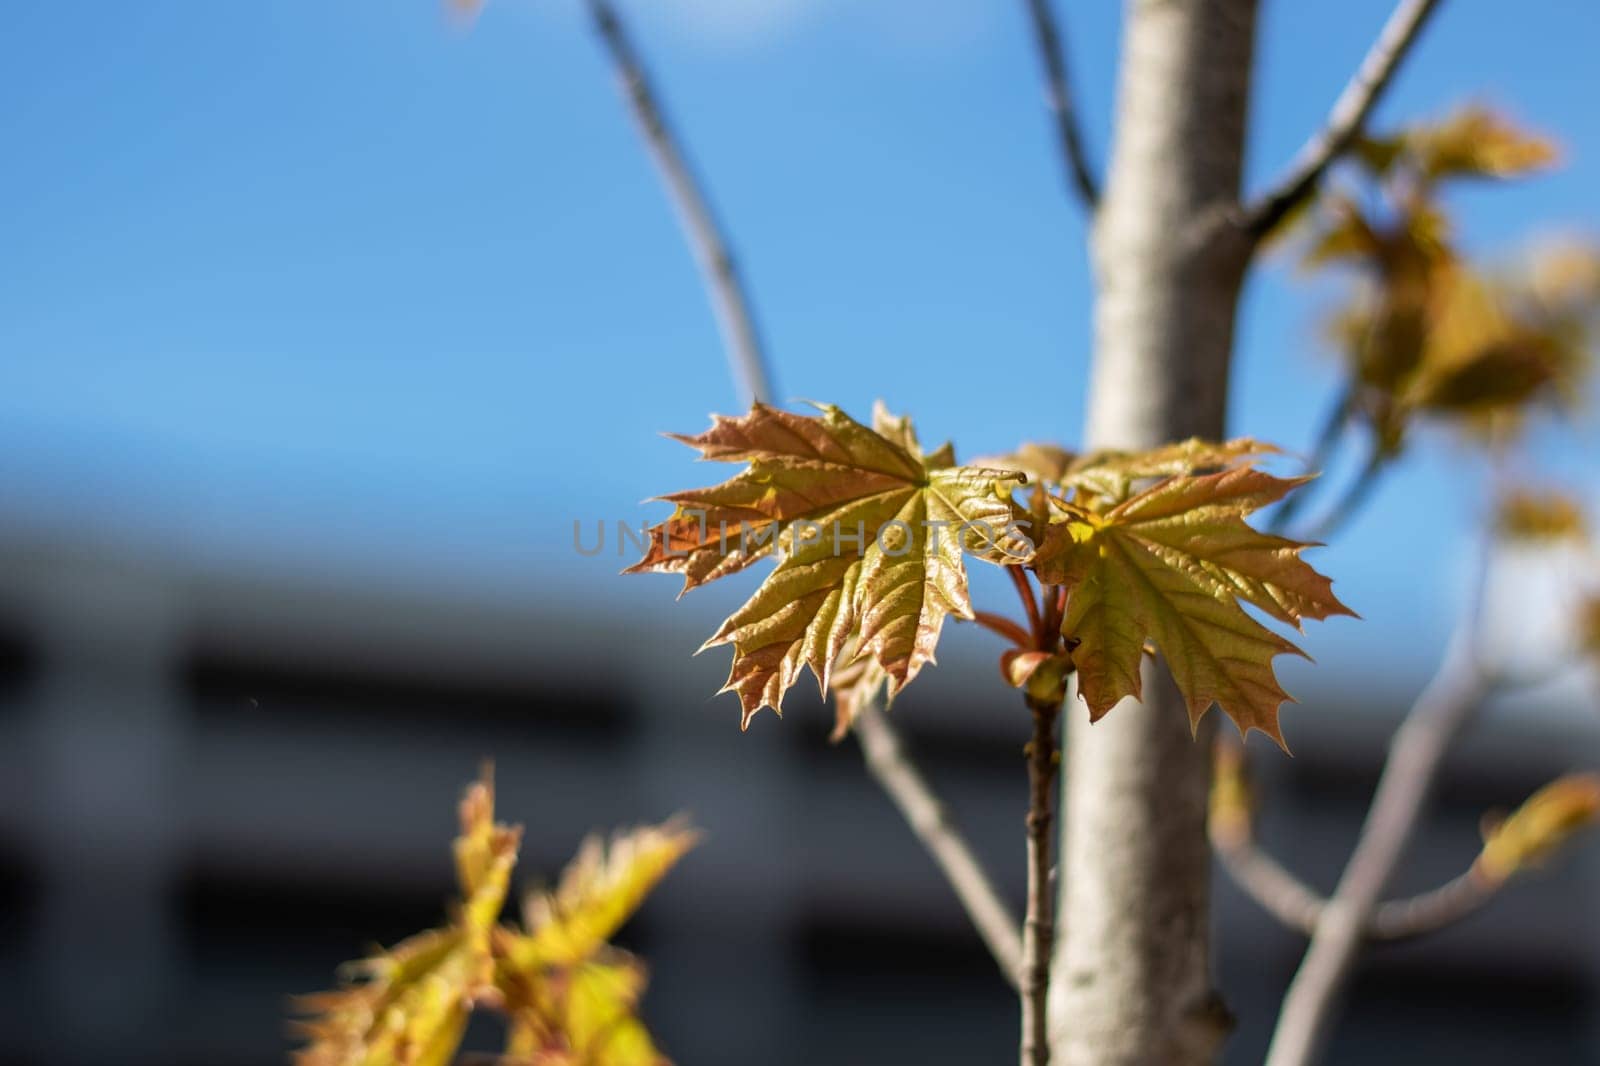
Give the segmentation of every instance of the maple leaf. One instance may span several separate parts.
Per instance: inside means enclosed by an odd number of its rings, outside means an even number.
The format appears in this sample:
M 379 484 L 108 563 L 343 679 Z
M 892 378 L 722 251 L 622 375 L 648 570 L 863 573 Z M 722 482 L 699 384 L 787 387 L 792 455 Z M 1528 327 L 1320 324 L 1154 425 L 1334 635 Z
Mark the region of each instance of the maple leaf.
M 585 843 L 554 894 L 532 899 L 526 930 L 499 923 L 522 830 L 495 822 L 492 776 L 487 768 L 481 780 L 469 788 L 460 803 L 461 832 L 453 846 L 461 898 L 449 926 L 423 933 L 346 968 L 350 984 L 336 991 L 298 998 L 297 1010 L 313 1016 L 296 1027 L 311 1043 L 294 1055 L 297 1066 L 446 1066 L 454 1060 L 472 1011 L 485 1007 L 508 1015 L 507 1062 L 556 1066 L 669 1066 L 634 1013 L 646 979 L 641 963 L 605 943 L 697 837 L 677 822 L 618 835 L 608 850 L 595 838 Z
M 1277 654 L 1304 652 L 1245 613 L 1240 603 L 1252 605 L 1278 621 L 1299 627 L 1301 619 L 1353 614 L 1333 594 L 1330 581 L 1299 558 L 1305 544 L 1253 530 L 1243 518 L 1282 497 L 1308 479 L 1275 477 L 1247 465 L 1250 458 L 1268 450 L 1248 440 L 1208 446 L 1196 441 L 1140 456 L 1111 457 L 1105 477 L 1088 475 L 1072 498 L 1057 501 L 1063 517 L 1049 527 L 1034 564 L 1041 581 L 1068 587 L 1068 602 L 1061 626 L 1077 672 L 1079 689 L 1096 721 L 1124 697 L 1141 695 L 1141 662 L 1147 638 L 1161 652 L 1184 698 L 1194 727 L 1214 701 L 1245 732 L 1258 728 L 1283 745 L 1277 710 L 1289 697 L 1276 680 L 1272 663 Z M 1183 470 L 1109 504 L 1099 489 L 1174 468 Z M 1211 473 L 1192 473 L 1230 459 L 1247 463 Z
M 608 845 L 597 835 L 586 838 L 553 892 L 529 894 L 524 901 L 524 921 L 530 931 L 518 947 L 524 965 L 570 965 L 593 956 L 628 919 L 658 883 L 698 840 L 698 835 L 677 821 L 616 834 Z
M 727 619 L 703 647 L 733 644 L 735 656 L 725 690 L 740 696 L 743 728 L 763 706 L 781 710 L 781 698 L 807 666 L 826 692 L 832 668 L 851 639 L 884 670 L 890 699 L 931 660 L 946 615 L 971 618 L 963 553 L 1000 561 L 1024 562 L 1034 547 L 1023 532 L 1027 518 L 1010 496 L 1026 478 L 1009 471 L 955 465 L 949 445 L 924 455 L 909 422 L 878 409 L 871 429 L 834 406 L 820 406 L 821 416 L 798 415 L 757 403 L 746 416 L 716 416 L 710 429 L 697 436 L 676 436 L 709 460 L 747 463 L 746 469 L 717 486 L 664 496 L 676 511 L 652 530 L 644 559 L 624 572 L 681 572 L 685 591 L 778 553 L 782 558 L 754 595 Z
M 667 1063 L 634 1013 L 646 980 L 644 968 L 631 956 L 606 944 L 665 875 L 698 840 L 698 835 L 675 821 L 616 834 L 608 846 L 596 835 L 586 839 L 553 892 L 530 894 L 524 902 L 524 930 L 501 926 L 494 931 L 494 952 L 499 968 L 503 1007 L 510 1018 L 507 1051 L 514 1059 L 549 1066 L 660 1066 Z
M 1417 126 L 1406 134 L 1402 150 L 1414 154 L 1421 174 L 1430 181 L 1445 178 L 1504 178 L 1519 177 L 1546 168 L 1557 161 L 1559 154 L 1554 143 L 1546 138 L 1523 131 L 1504 116 L 1482 106 L 1463 107 L 1439 123 Z
M 1467 265 L 1453 247 L 1450 219 L 1439 202 L 1442 185 L 1460 179 L 1522 177 L 1548 166 L 1557 154 L 1548 140 L 1524 132 L 1489 109 L 1469 106 L 1440 121 L 1412 126 L 1390 137 L 1362 139 L 1354 156 L 1373 188 L 1361 196 L 1334 189 L 1317 198 L 1305 266 L 1352 266 L 1366 275 L 1347 305 L 1333 315 L 1333 333 L 1349 364 L 1354 385 L 1349 410 L 1371 427 L 1379 457 L 1398 453 L 1411 423 L 1421 414 L 1443 418 L 1488 440 L 1502 440 L 1519 428 L 1525 411 L 1537 399 L 1571 400 L 1586 366 L 1600 279 L 1600 257 L 1579 247 L 1534 265 L 1520 277 L 1492 277 Z
M 490 952 L 490 932 L 503 906 L 520 839 L 520 829 L 493 822 L 493 780 L 486 769 L 484 778 L 469 788 L 460 804 L 461 833 L 454 844 L 462 898 L 457 919 L 450 927 L 422 933 L 345 969 L 355 983 L 343 989 L 297 999 L 298 1010 L 319 1016 L 297 1027 L 312 1042 L 294 1055 L 297 1066 L 445 1066 L 454 1058 L 474 1003 L 494 997 L 494 965 Z
M 887 675 L 877 661 L 870 656 L 858 656 L 853 641 L 847 644 L 831 674 L 829 685 L 835 704 L 835 726 L 829 737 L 830 742 L 837 743 L 847 735 L 860 712 L 872 700 L 876 699 L 887 683 Z

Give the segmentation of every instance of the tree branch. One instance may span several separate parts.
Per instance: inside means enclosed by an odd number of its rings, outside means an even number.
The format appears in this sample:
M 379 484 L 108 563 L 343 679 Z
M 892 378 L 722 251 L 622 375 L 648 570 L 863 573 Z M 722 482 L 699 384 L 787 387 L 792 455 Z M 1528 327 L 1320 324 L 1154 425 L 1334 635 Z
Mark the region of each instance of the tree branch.
M 1028 753 L 1030 800 L 1026 821 L 1028 878 L 1026 916 L 1023 927 L 1021 986 L 1022 1017 L 1021 1066 L 1049 1066 L 1050 1051 L 1047 1003 L 1054 941 L 1054 902 L 1051 881 L 1051 830 L 1054 787 L 1058 763 L 1055 744 L 1055 727 L 1061 704 L 1029 697 L 1027 702 L 1033 718 L 1034 730 Z
M 870 772 L 887 793 L 946 878 L 1010 984 L 1017 988 L 1023 957 L 1022 935 L 1011 911 L 976 858 L 945 805 L 937 797 L 904 750 L 902 742 L 874 701 L 863 706 L 852 725 Z
M 1329 464 L 1342 433 L 1349 420 L 1353 406 L 1352 389 L 1346 385 L 1339 393 L 1325 418 L 1306 464 L 1306 473 L 1318 476 L 1319 480 Z M 1277 535 L 1285 534 L 1294 518 L 1309 499 L 1312 489 L 1318 487 L 1318 482 L 1313 482 L 1293 492 L 1273 512 L 1267 524 L 1267 531 Z
M 1412 939 L 1453 925 L 1479 910 L 1490 901 L 1507 882 L 1486 877 L 1475 867 L 1435 889 L 1406 899 L 1385 902 L 1376 909 L 1368 929 L 1369 940 L 1391 942 Z
M 1416 827 L 1446 751 L 1486 695 L 1490 682 L 1477 657 L 1477 634 L 1487 549 L 1473 587 L 1471 604 L 1443 662 L 1396 732 L 1358 843 L 1334 893 L 1318 915 L 1308 950 L 1286 994 L 1265 1066 L 1306 1066 L 1316 1060 L 1324 1043 L 1333 1013 L 1384 889 Z
M 1213 845 L 1222 864 L 1237 885 L 1285 927 L 1309 936 L 1314 934 L 1328 902 L 1261 848 L 1253 837 L 1212 833 Z M 1391 942 L 1411 939 L 1444 929 L 1475 913 L 1493 899 L 1506 882 L 1487 878 L 1475 867 L 1437 888 L 1403 899 L 1384 902 L 1375 907 L 1362 937 L 1367 941 Z
M 1393 457 L 1392 453 L 1383 451 L 1374 439 L 1371 453 L 1342 495 L 1306 535 L 1305 539 L 1318 543 L 1325 543 L 1359 512 L 1368 501 L 1379 483 L 1380 477 Z
M 684 233 L 698 261 L 735 377 L 747 402 L 773 396 L 772 377 L 742 278 L 702 183 L 697 178 L 664 115 L 646 71 L 616 11 L 609 0 L 587 0 L 592 19 L 618 76 L 625 100 L 661 176 Z
M 1438 5 L 1439 0 L 1402 0 L 1390 17 L 1362 63 L 1333 106 L 1322 129 L 1306 142 L 1278 183 L 1243 210 L 1243 222 L 1246 232 L 1257 240 L 1272 230 L 1287 214 L 1312 194 L 1325 172 L 1356 140 L 1373 108 L 1416 43 L 1425 24 Z
M 751 400 L 770 402 L 773 395 L 772 379 L 756 327 L 750 298 L 731 256 L 723 231 L 674 136 L 620 17 L 610 0 L 588 0 L 589 10 L 622 85 L 624 97 L 664 181 L 685 233 L 702 267 L 702 276 L 718 318 L 731 368 Z M 1017 923 L 941 801 L 907 755 L 894 728 L 885 716 L 869 705 L 858 717 L 854 726 L 869 770 L 890 796 L 944 874 L 1011 984 L 1017 982 L 1022 950 Z
M 1065 47 L 1058 25 L 1050 8 L 1050 0 L 1027 0 L 1036 44 L 1045 77 L 1046 101 L 1054 119 L 1055 130 L 1068 179 L 1085 209 L 1092 214 L 1098 204 L 1099 192 L 1096 181 L 1089 166 L 1069 86 Z

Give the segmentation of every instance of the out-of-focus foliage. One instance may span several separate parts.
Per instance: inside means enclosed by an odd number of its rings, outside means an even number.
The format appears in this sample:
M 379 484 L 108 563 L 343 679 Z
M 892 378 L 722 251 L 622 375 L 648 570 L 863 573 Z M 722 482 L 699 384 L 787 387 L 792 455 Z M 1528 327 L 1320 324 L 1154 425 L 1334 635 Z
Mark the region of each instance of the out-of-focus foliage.
M 1251 465 L 1276 449 L 1247 439 L 1218 444 L 1192 440 L 1143 452 L 1104 452 L 1078 457 L 1052 445 L 1033 444 L 980 465 L 957 466 L 949 444 L 925 455 L 909 420 L 876 410 L 871 428 L 828 405 L 817 418 L 757 405 L 745 417 L 717 417 L 707 432 L 682 439 L 708 459 L 748 464 L 717 487 L 671 494 L 675 513 L 653 529 L 645 557 L 629 570 L 684 574 L 686 590 L 742 569 L 766 555 L 781 555 L 777 568 L 706 644 L 732 643 L 736 652 L 727 688 L 740 694 L 745 722 L 762 706 L 777 706 L 804 666 L 833 688 L 838 705 L 835 736 L 848 729 L 863 700 L 885 687 L 890 698 L 932 659 L 943 620 L 949 614 L 972 619 L 963 554 L 1037 574 L 1040 582 L 1060 589 L 1055 616 L 1030 618 L 1033 632 L 1001 661 L 1007 681 L 1045 702 L 1059 701 L 1071 670 L 1094 719 L 1125 697 L 1139 695 L 1147 641 L 1165 655 L 1195 724 L 1214 702 L 1244 730 L 1261 729 L 1282 744 L 1277 708 L 1289 697 L 1275 680 L 1273 659 L 1300 649 L 1244 612 L 1247 603 L 1286 624 L 1350 613 L 1333 595 L 1329 581 L 1298 557 L 1306 544 L 1255 531 L 1245 516 L 1282 498 L 1305 480 L 1272 477 Z
M 1495 443 L 1515 433 L 1532 404 L 1572 402 L 1588 369 L 1600 307 L 1600 249 L 1577 243 L 1542 248 L 1509 269 L 1489 269 L 1466 258 L 1459 249 L 1445 196 L 1450 185 L 1470 180 L 1523 178 L 1551 166 L 1558 155 L 1552 143 L 1481 107 L 1468 107 L 1437 123 L 1414 125 L 1391 136 L 1364 138 L 1353 154 L 1355 182 L 1331 186 L 1305 216 L 1305 266 L 1314 270 L 1337 268 L 1356 271 L 1360 281 L 1330 319 L 1330 332 L 1350 371 L 1346 416 L 1367 425 L 1379 456 L 1397 453 L 1417 420 L 1435 418 Z
M 1569 495 L 1557 491 L 1520 488 L 1509 492 L 1500 499 L 1496 516 L 1495 531 L 1498 536 L 1509 541 L 1534 542 L 1583 541 L 1587 536 L 1587 524 L 1582 506 Z
M 1242 746 L 1220 739 L 1213 746 L 1213 780 L 1209 795 L 1208 830 L 1213 839 L 1238 844 L 1251 837 L 1255 806 L 1255 797 L 1246 766 L 1246 753 Z
M 1600 821 L 1600 776 L 1593 774 L 1572 774 L 1558 779 L 1538 791 L 1510 816 L 1488 828 L 1484 846 L 1474 869 L 1480 875 L 1495 881 L 1504 881 L 1523 868 L 1537 864 L 1556 851 L 1575 834 Z
M 346 968 L 344 988 L 297 999 L 297 1013 L 312 1016 L 296 1025 L 310 1042 L 294 1056 L 297 1066 L 445 1066 L 453 1062 L 472 1011 L 489 1010 L 506 1016 L 508 1030 L 505 1066 L 668 1066 L 635 1014 L 646 973 L 637 959 L 605 943 L 696 839 L 691 831 L 671 823 L 617 835 L 608 850 L 597 837 L 586 841 L 554 894 L 530 897 L 522 926 L 500 922 L 522 829 L 495 822 L 493 784 L 487 773 L 467 791 L 460 805 L 461 833 L 453 844 L 461 898 L 449 925 L 417 935 Z

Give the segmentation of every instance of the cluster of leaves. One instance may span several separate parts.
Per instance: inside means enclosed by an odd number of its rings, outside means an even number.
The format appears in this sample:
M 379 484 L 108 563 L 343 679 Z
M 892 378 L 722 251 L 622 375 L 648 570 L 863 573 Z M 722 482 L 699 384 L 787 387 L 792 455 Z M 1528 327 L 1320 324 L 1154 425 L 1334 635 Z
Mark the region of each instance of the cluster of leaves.
M 1141 668 L 1148 642 L 1164 655 L 1196 725 L 1214 701 L 1244 730 L 1261 729 L 1282 744 L 1277 709 L 1288 697 L 1273 675 L 1273 657 L 1300 649 L 1246 613 L 1246 604 L 1285 624 L 1351 612 L 1333 596 L 1329 581 L 1299 558 L 1304 544 L 1253 530 L 1244 518 L 1290 493 L 1306 479 L 1273 477 L 1253 465 L 1273 449 L 1246 439 L 1216 445 L 1196 440 L 1144 452 L 1106 452 L 1076 456 L 1052 445 L 1034 445 L 973 465 L 957 465 L 951 445 L 924 452 L 909 421 L 877 408 L 870 428 L 829 405 L 814 417 L 757 405 L 744 417 L 716 416 L 707 432 L 678 438 L 710 460 L 747 464 L 721 485 L 663 496 L 676 507 L 670 518 L 652 528 L 646 555 L 628 571 L 681 573 L 686 591 L 774 555 L 779 563 L 758 589 L 706 643 L 734 645 L 734 661 L 726 687 L 741 698 L 744 725 L 762 706 L 776 709 L 805 666 L 839 697 L 842 725 L 853 708 L 883 685 L 891 698 L 931 661 L 946 616 L 973 620 L 964 555 L 1034 574 L 1046 588 L 1047 620 L 1019 633 L 1017 650 L 1029 657 L 1012 678 L 1022 684 L 1045 662 L 1073 671 L 1094 719 L 1141 690 Z
M 1401 450 L 1408 430 L 1419 417 L 1433 417 L 1500 440 L 1516 429 L 1531 402 L 1571 400 L 1588 365 L 1600 292 L 1600 259 L 1595 249 L 1576 245 L 1547 248 L 1518 270 L 1496 274 L 1474 267 L 1460 253 L 1442 195 L 1450 185 L 1471 180 L 1520 178 L 1549 167 L 1558 156 L 1553 145 L 1482 107 L 1468 107 L 1437 123 L 1416 125 L 1386 137 L 1363 137 L 1353 154 L 1357 185 L 1334 186 L 1320 196 L 1311 211 L 1305 264 L 1311 268 L 1355 268 L 1364 281 L 1332 318 L 1332 333 L 1347 363 L 1351 382 L 1344 416 L 1369 427 L 1377 456 L 1390 456 Z
M 454 1061 L 471 1013 L 488 1009 L 504 1016 L 508 1032 L 502 1066 L 669 1066 L 635 1013 L 647 977 L 640 961 L 606 943 L 696 839 L 691 831 L 671 823 L 620 834 L 606 847 L 597 836 L 586 841 L 554 892 L 528 895 L 521 925 L 501 921 L 522 829 L 494 822 L 492 782 L 487 773 L 465 793 L 460 805 L 461 834 L 453 844 L 461 897 L 449 926 L 419 934 L 346 967 L 348 983 L 338 990 L 299 998 L 298 1011 L 312 1018 L 297 1024 L 310 1043 L 295 1055 L 296 1066 L 444 1066 Z

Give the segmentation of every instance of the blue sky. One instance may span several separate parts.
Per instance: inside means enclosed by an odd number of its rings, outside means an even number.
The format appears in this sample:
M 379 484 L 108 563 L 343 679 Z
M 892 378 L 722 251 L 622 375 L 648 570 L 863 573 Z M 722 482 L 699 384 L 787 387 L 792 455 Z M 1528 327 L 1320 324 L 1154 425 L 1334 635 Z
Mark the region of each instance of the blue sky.
M 638 500 L 706 475 L 658 430 L 693 430 L 737 401 L 695 272 L 593 39 L 572 0 L 499 0 L 469 26 L 431 0 L 74 2 L 8 5 L 0 40 L 0 455 L 0 523 L 14 529 L 157 547 L 217 566 L 333 574 L 495 595 L 596 596 L 665 610 L 671 583 L 613 577 L 619 561 L 572 554 L 572 519 L 643 517 Z M 828 399 L 863 413 L 876 396 L 916 416 L 927 440 L 954 436 L 967 455 L 1030 438 L 1077 439 L 1082 422 L 1090 326 L 1082 219 L 1065 196 L 1020 5 L 928 0 L 633 1 L 637 34 L 701 171 L 707 174 L 754 288 L 784 396 Z M 1563 140 L 1566 169 L 1519 187 L 1476 190 L 1460 199 L 1469 246 L 1492 251 L 1531 233 L 1596 228 L 1600 121 L 1593 107 L 1600 6 L 1447 4 L 1378 115 L 1378 125 L 1485 98 Z M 1327 668 L 1398 662 L 1443 639 L 1468 532 L 1485 505 L 1478 463 L 1443 438 L 1424 440 L 1349 534 L 1319 558 L 1365 623 L 1332 623 L 1308 642 Z M 1388 12 L 1388 2 L 1278 3 L 1264 13 L 1249 172 L 1256 186 L 1277 170 L 1321 117 Z M 1334 379 L 1315 339 L 1316 296 L 1275 264 L 1252 284 L 1243 310 L 1231 429 L 1302 448 Z M 1093 156 L 1107 155 L 1118 5 L 1060 0 Z M 1594 426 L 1543 434 L 1522 466 L 1596 495 L 1600 482 Z

